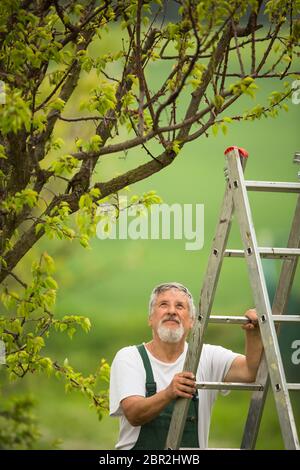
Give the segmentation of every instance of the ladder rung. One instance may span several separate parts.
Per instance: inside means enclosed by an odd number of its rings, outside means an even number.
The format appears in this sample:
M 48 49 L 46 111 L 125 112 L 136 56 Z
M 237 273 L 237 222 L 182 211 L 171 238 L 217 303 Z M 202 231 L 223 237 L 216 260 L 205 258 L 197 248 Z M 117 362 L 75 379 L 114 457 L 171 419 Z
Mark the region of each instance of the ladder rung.
M 287 388 L 290 390 L 300 390 L 300 383 L 287 383 Z
M 265 247 L 263 248 L 259 247 L 258 249 L 259 253 L 262 258 L 287 258 L 293 256 L 300 256 L 300 249 L 296 248 L 277 248 Z M 229 249 L 224 251 L 224 256 L 229 257 L 243 257 L 246 255 L 245 254 L 244 250 L 235 250 Z M 247 256 L 251 255 L 247 253 Z
M 201 383 L 196 383 L 196 388 L 199 389 L 206 389 L 227 390 L 232 390 L 259 391 L 263 391 L 264 387 L 260 384 L 250 383 L 243 383 L 223 382 L 199 382 Z
M 249 181 L 245 181 L 246 188 L 250 191 L 265 191 L 274 192 L 295 193 L 300 193 L 300 183 L 288 182 L 279 182 L 257 181 L 253 181 L 247 180 Z
M 212 323 L 227 324 L 247 324 L 249 321 L 246 317 L 242 316 L 227 316 L 224 315 L 220 316 L 210 316 L 208 320 Z M 300 322 L 300 315 L 272 315 L 272 318 L 275 323 L 282 322 Z
M 214 450 L 236 450 L 243 450 L 245 449 L 235 448 L 192 448 L 180 447 L 181 452 L 182 451 L 191 450 L 195 451 L 196 450 L 203 450 L 207 451 Z
M 225 451 L 227 450 L 232 451 L 230 450 L 238 451 L 243 450 L 245 449 L 237 448 L 206 448 L 203 450 L 207 451 L 214 450 L 212 451 L 217 450 L 223 450 L 221 451 L 225 450 Z
M 300 163 L 300 152 L 295 152 L 293 162 L 296 163 Z

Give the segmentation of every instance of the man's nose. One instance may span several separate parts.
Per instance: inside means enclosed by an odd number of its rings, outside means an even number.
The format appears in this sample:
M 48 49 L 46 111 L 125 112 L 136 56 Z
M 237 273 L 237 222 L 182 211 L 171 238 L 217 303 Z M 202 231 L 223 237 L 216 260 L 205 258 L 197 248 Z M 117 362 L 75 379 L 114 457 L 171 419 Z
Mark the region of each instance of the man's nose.
M 170 305 L 169 310 L 169 315 L 176 316 L 177 316 L 177 312 L 176 307 L 175 305 Z

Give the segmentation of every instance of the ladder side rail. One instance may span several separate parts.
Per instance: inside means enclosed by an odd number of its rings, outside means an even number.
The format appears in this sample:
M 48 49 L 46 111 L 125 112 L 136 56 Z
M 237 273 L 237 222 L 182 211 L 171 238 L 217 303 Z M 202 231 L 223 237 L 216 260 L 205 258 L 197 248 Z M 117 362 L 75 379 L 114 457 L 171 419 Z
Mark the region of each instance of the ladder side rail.
M 247 253 L 246 260 L 255 303 L 260 323 L 260 329 L 266 357 L 280 424 L 284 442 L 287 449 L 295 449 L 299 448 L 299 444 L 296 427 L 287 386 L 275 328 L 272 318 L 272 313 L 257 243 L 256 236 L 252 220 L 251 212 L 238 151 L 235 149 L 227 153 L 230 186 L 233 194 L 234 208 L 236 212 L 244 248 Z
M 263 392 L 254 392 L 252 395 L 244 430 L 241 446 L 242 449 L 254 449 L 256 442 L 265 403 L 268 391 L 269 381 L 267 364 L 265 355 L 263 355 L 256 379 L 257 382 L 263 384 L 264 389 Z M 297 266 L 298 258 L 294 258 L 291 260 L 284 260 L 282 264 L 279 280 L 273 301 L 272 310 L 273 315 L 280 315 L 285 313 Z M 298 196 L 294 215 L 287 247 L 300 247 L 300 196 Z

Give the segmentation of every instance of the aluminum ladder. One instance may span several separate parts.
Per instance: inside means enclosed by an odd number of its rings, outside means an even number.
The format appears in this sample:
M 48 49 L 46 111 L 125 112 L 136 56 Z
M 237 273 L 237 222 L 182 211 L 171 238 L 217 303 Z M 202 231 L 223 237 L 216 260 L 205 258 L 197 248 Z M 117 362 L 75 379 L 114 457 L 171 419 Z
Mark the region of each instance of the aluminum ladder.
M 204 334 L 209 321 L 216 323 L 240 323 L 247 322 L 246 317 L 220 316 L 210 316 L 211 311 L 222 263 L 224 257 L 245 257 L 256 310 L 258 315 L 260 329 L 264 350 L 255 383 L 222 383 L 204 382 L 196 384 L 198 389 L 238 390 L 249 390 L 253 392 L 240 449 L 254 449 L 268 388 L 270 383 L 273 392 L 285 449 L 300 449 L 299 441 L 289 394 L 289 390 L 300 390 L 300 384 L 287 383 L 278 342 L 277 331 L 281 322 L 289 322 L 300 321 L 300 315 L 284 315 L 287 305 L 300 252 L 300 183 L 292 183 L 256 181 L 248 181 L 244 179 L 244 171 L 249 154 L 243 149 L 233 146 L 225 150 L 227 165 L 226 172 L 227 184 L 220 216 L 216 231 L 200 296 L 199 313 L 191 333 L 184 369 L 196 374 L 202 349 Z M 298 193 L 298 197 L 287 248 L 262 248 L 258 247 L 247 191 L 263 191 L 293 193 Z M 179 449 L 189 405 L 189 399 L 178 398 L 175 405 L 166 442 L 166 449 Z M 283 260 L 279 280 L 272 307 L 271 307 L 262 266 L 261 258 L 279 258 Z M 239 225 L 244 250 L 232 250 L 226 249 L 232 218 L 234 211 Z M 300 164 L 300 154 L 296 152 L 294 161 Z

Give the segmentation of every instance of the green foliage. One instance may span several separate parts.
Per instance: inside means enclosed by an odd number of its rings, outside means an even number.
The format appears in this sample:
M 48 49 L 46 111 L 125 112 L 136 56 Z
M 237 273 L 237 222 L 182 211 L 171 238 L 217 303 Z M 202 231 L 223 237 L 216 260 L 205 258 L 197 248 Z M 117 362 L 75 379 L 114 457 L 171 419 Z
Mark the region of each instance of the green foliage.
M 214 99 L 214 103 L 217 109 L 220 109 L 222 106 L 225 100 L 224 99 L 221 95 L 215 95 Z
M 2 292 L 1 299 L 3 306 L 12 313 L 9 317 L 0 315 L 0 336 L 6 345 L 6 367 L 5 372 L 12 382 L 28 373 L 42 373 L 48 376 L 54 373 L 58 378 L 62 378 L 65 382 L 65 391 L 78 390 L 91 400 L 91 406 L 95 407 L 100 420 L 107 410 L 107 387 L 98 391 L 98 382 L 108 383 L 109 367 L 105 360 L 102 360 L 98 370 L 86 377 L 69 365 L 67 361 L 61 366 L 53 359 L 43 354 L 47 339 L 52 331 L 66 332 L 71 339 L 79 326 L 87 334 L 91 327 L 90 320 L 84 316 L 76 315 L 66 315 L 61 319 L 56 319 L 51 311 L 54 307 L 58 285 L 52 275 L 54 268 L 54 262 L 47 252 L 42 254 L 39 263 L 33 262 L 32 267 L 32 282 L 20 292 L 12 291 L 5 287 Z M 0 413 L 0 419 L 7 419 L 7 429 L 0 432 L 0 448 L 14 448 L 21 447 L 30 448 L 38 437 L 32 418 L 27 412 L 32 406 L 31 402 L 26 400 L 9 405 L 11 408 Z
M 33 190 L 28 188 L 14 194 L 14 196 L 9 197 L 5 200 L 1 202 L 1 207 L 6 211 L 12 211 L 18 214 L 23 210 L 24 206 L 28 206 L 29 208 L 33 208 L 37 203 L 38 197 L 38 193 Z
M 192 85 L 193 89 L 197 89 L 200 85 L 202 80 L 203 73 L 206 69 L 206 65 L 197 63 L 194 67 L 192 71 L 192 79 L 187 82 Z
M 174 152 L 175 152 L 176 156 L 178 154 L 181 148 L 181 146 L 182 146 L 180 141 L 176 140 L 174 140 L 170 146 L 170 149 Z
M 77 168 L 79 163 L 77 159 L 71 155 L 65 155 L 60 157 L 55 161 L 51 164 L 50 170 L 54 172 L 55 175 L 70 174 L 72 174 L 73 170 Z
M 89 192 L 82 195 L 79 201 L 79 210 L 76 215 L 76 223 L 80 233 L 79 239 L 80 243 L 84 248 L 90 248 L 89 242 L 90 238 L 95 236 L 96 232 L 96 226 L 100 219 L 98 212 L 98 207 L 104 200 L 100 196 L 100 190 L 96 188 L 92 188 Z
M 252 97 L 253 99 L 255 96 L 255 91 L 253 91 L 258 89 L 257 85 L 254 83 L 254 79 L 252 77 L 248 76 L 237 82 L 229 86 L 229 91 L 230 91 L 235 95 L 239 95 L 243 94 L 243 93 Z
M 64 362 L 63 366 L 54 365 L 56 370 L 55 374 L 57 378 L 63 378 L 65 382 L 65 391 L 69 392 L 73 390 L 79 391 L 91 401 L 90 406 L 96 409 L 99 420 L 101 420 L 108 411 L 108 389 L 110 368 L 106 361 L 102 359 L 98 368 L 95 374 L 91 374 L 85 378 L 81 373 L 76 372 L 69 364 L 67 357 Z M 98 385 L 106 388 L 101 388 L 97 394 L 94 389 L 95 389 Z
M 88 142 L 84 142 L 83 139 L 77 139 L 76 142 L 76 146 L 80 151 L 89 152 L 95 152 L 99 150 L 101 148 L 102 140 L 101 136 L 97 135 L 95 135 L 90 138 Z
M 75 231 L 68 226 L 67 224 L 71 210 L 67 202 L 61 202 L 59 206 L 55 206 L 51 211 L 49 216 L 45 216 L 42 222 L 40 222 L 35 226 L 35 230 L 37 235 L 42 229 L 49 239 L 53 239 L 54 238 L 72 240 L 75 238 Z
M 57 150 L 61 148 L 64 144 L 64 140 L 62 138 L 58 138 L 54 140 L 51 145 L 52 149 Z
M 152 208 L 151 207 L 151 206 L 156 204 L 160 204 L 163 202 L 161 197 L 153 190 L 152 190 L 142 194 L 141 196 L 135 195 L 131 196 L 128 207 L 131 207 L 135 205 L 138 206 L 142 206 L 146 209 Z
M 284 19 L 284 14 L 286 7 L 286 2 L 283 0 L 270 0 L 266 2 L 266 7 L 265 11 L 269 16 L 270 21 L 274 20 L 278 20 L 278 16 L 280 19 Z M 295 2 L 296 4 L 298 3 L 298 9 L 299 7 L 299 2 Z
M 104 82 L 98 87 L 92 89 L 90 93 L 90 97 L 88 101 L 83 101 L 80 106 L 80 109 L 87 109 L 90 111 L 97 111 L 100 116 L 104 116 L 107 111 L 115 109 L 117 101 L 116 98 L 116 84 L 102 81 Z
M 218 133 L 219 127 L 218 123 L 215 123 L 212 127 L 212 132 L 215 137 L 216 137 Z
M 56 98 L 55 100 L 50 103 L 50 109 L 53 109 L 58 111 L 62 111 L 65 105 L 65 102 L 60 98 Z
M 268 98 L 269 104 L 268 109 L 258 103 L 256 106 L 244 113 L 243 118 L 245 120 L 252 120 L 259 119 L 264 116 L 265 118 L 270 117 L 274 118 L 277 116 L 280 109 L 285 109 L 283 110 L 288 111 L 288 106 L 286 103 L 286 99 L 291 96 L 292 90 L 289 83 L 287 81 L 284 85 L 285 90 L 281 91 L 273 91 Z
M 58 331 L 62 332 L 66 331 L 71 340 L 72 339 L 74 334 L 76 331 L 76 326 L 80 326 L 87 334 L 91 328 L 91 324 L 89 319 L 85 317 L 81 316 L 71 315 L 67 315 L 62 318 L 62 320 L 54 319 L 53 322 L 54 328 Z
M 0 405 L 0 450 L 32 449 L 40 437 L 40 432 L 37 427 L 36 420 L 32 413 L 32 409 L 35 403 L 32 397 L 12 397 L 8 403 Z
M 23 97 L 22 90 L 16 88 L 12 89 L 7 85 L 5 89 L 6 95 L 6 103 L 1 110 L 0 131 L 4 136 L 11 132 L 16 133 L 24 127 L 29 132 L 30 126 L 31 114 L 29 104 Z
M 7 159 L 7 157 L 5 153 L 5 150 L 3 145 L 0 145 L 0 158 L 5 159 Z
M 300 19 L 296 20 L 293 26 L 292 36 L 292 40 L 295 42 L 299 41 L 300 39 Z
M 101 200 L 97 211 L 98 219 L 101 224 L 98 230 L 103 230 L 104 233 L 110 233 L 111 229 L 116 224 L 121 212 L 129 210 L 130 215 L 132 215 L 137 218 L 145 215 L 146 213 L 153 205 L 162 203 L 161 197 L 153 190 L 145 192 L 141 195 L 134 194 L 129 198 L 117 195 L 109 200 L 106 198 Z

